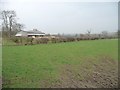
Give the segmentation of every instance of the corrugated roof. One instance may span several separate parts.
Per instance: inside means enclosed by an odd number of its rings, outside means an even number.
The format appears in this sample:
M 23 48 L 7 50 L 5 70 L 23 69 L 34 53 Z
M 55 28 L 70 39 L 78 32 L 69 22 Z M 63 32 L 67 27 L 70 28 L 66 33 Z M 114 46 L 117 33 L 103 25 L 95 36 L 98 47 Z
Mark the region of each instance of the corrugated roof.
M 34 35 L 44 35 L 46 34 L 42 32 L 37 30 L 33 30 L 29 31 L 22 31 L 18 32 L 15 36 L 21 36 Z
M 46 34 L 42 32 L 37 30 L 38 31 L 34 31 L 33 30 L 29 31 L 24 31 L 27 32 L 29 34 Z
M 37 30 L 38 31 L 34 31 L 33 30 L 29 31 L 21 31 L 17 33 L 21 33 L 34 34 L 46 34 L 42 32 Z

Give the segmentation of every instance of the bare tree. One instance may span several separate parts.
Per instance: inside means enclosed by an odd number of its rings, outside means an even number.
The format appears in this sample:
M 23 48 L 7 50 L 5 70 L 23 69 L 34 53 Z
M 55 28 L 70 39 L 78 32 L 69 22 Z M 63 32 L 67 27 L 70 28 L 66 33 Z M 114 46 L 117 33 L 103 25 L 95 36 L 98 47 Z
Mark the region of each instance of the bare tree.
M 8 30 L 8 25 L 7 12 L 6 11 L 2 11 L 0 14 L 1 18 L 3 21 L 2 26 L 7 28 L 5 29 Z M 3 30 L 4 30 L 4 29 L 3 28 Z
M 4 31 L 5 29 L 8 33 L 9 37 L 11 37 L 12 26 L 16 21 L 16 15 L 15 11 L 5 11 L 5 10 L 1 12 L 1 16 L 3 21 L 3 25 L 2 23 L 3 27 L 5 27 Z
M 12 30 L 11 35 L 15 35 L 17 32 L 22 31 L 23 28 L 24 30 L 25 26 L 26 25 L 18 23 L 14 23 L 12 26 Z
M 89 34 L 91 34 L 91 30 L 87 30 L 87 34 L 91 35 Z
M 106 31 L 102 31 L 102 35 L 105 39 L 106 38 L 108 37 L 108 32 Z
M 91 30 L 87 30 L 88 39 L 92 38 L 91 37 L 90 34 L 91 34 Z
M 12 30 L 14 31 L 18 31 L 16 32 L 21 31 L 23 31 L 21 30 L 25 28 L 25 25 L 24 24 L 16 23 L 14 25 L 13 23 Z

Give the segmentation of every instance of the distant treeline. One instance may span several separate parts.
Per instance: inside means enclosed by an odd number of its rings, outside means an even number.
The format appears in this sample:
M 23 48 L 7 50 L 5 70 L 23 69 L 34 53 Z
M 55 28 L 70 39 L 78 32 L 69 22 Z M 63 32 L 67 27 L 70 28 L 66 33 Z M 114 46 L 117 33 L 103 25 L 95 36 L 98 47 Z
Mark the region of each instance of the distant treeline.
M 55 43 L 70 42 L 78 41 L 85 40 L 91 40 L 106 39 L 113 39 L 118 38 L 118 33 L 116 32 L 114 33 L 107 34 L 109 33 L 105 34 L 83 34 L 69 35 L 59 35 L 61 34 L 55 35 L 47 35 L 43 37 L 31 38 L 33 37 L 14 37 L 16 36 L 12 37 L 11 36 L 11 40 L 17 44 L 15 45 L 29 45 L 40 44 Z M 52 37 L 53 36 L 55 37 Z

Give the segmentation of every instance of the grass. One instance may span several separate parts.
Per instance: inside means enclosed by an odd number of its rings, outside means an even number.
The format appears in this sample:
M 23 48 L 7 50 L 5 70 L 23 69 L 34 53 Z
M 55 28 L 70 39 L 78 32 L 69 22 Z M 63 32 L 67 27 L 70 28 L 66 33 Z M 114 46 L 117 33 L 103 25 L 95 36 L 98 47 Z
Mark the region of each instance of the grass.
M 83 63 L 88 63 L 87 65 L 89 66 L 89 62 L 85 61 L 87 59 L 92 59 L 95 61 L 93 62 L 98 62 L 99 58 L 102 56 L 108 56 L 112 58 L 114 60 L 118 60 L 118 40 L 95 40 L 94 41 L 90 41 L 70 42 L 66 43 L 48 44 L 44 44 L 28 46 L 3 46 L 3 75 L 4 83 L 3 87 L 27 87 L 42 87 L 44 80 L 49 80 L 48 83 L 54 82 L 58 77 L 60 73 L 60 69 L 65 69 L 61 67 L 64 65 L 70 65 L 82 67 L 85 64 Z M 76 69 L 75 66 L 74 69 Z

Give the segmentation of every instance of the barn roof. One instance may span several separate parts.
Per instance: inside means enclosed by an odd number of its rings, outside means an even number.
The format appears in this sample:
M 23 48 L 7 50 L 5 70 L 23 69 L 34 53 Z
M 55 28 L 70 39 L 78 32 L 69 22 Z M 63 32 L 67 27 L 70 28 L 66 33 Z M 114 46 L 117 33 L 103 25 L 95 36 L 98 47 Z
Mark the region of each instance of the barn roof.
M 44 35 L 46 34 L 42 32 L 37 30 L 32 30 L 28 31 L 22 31 L 18 32 L 15 36 L 21 36 L 34 35 Z

